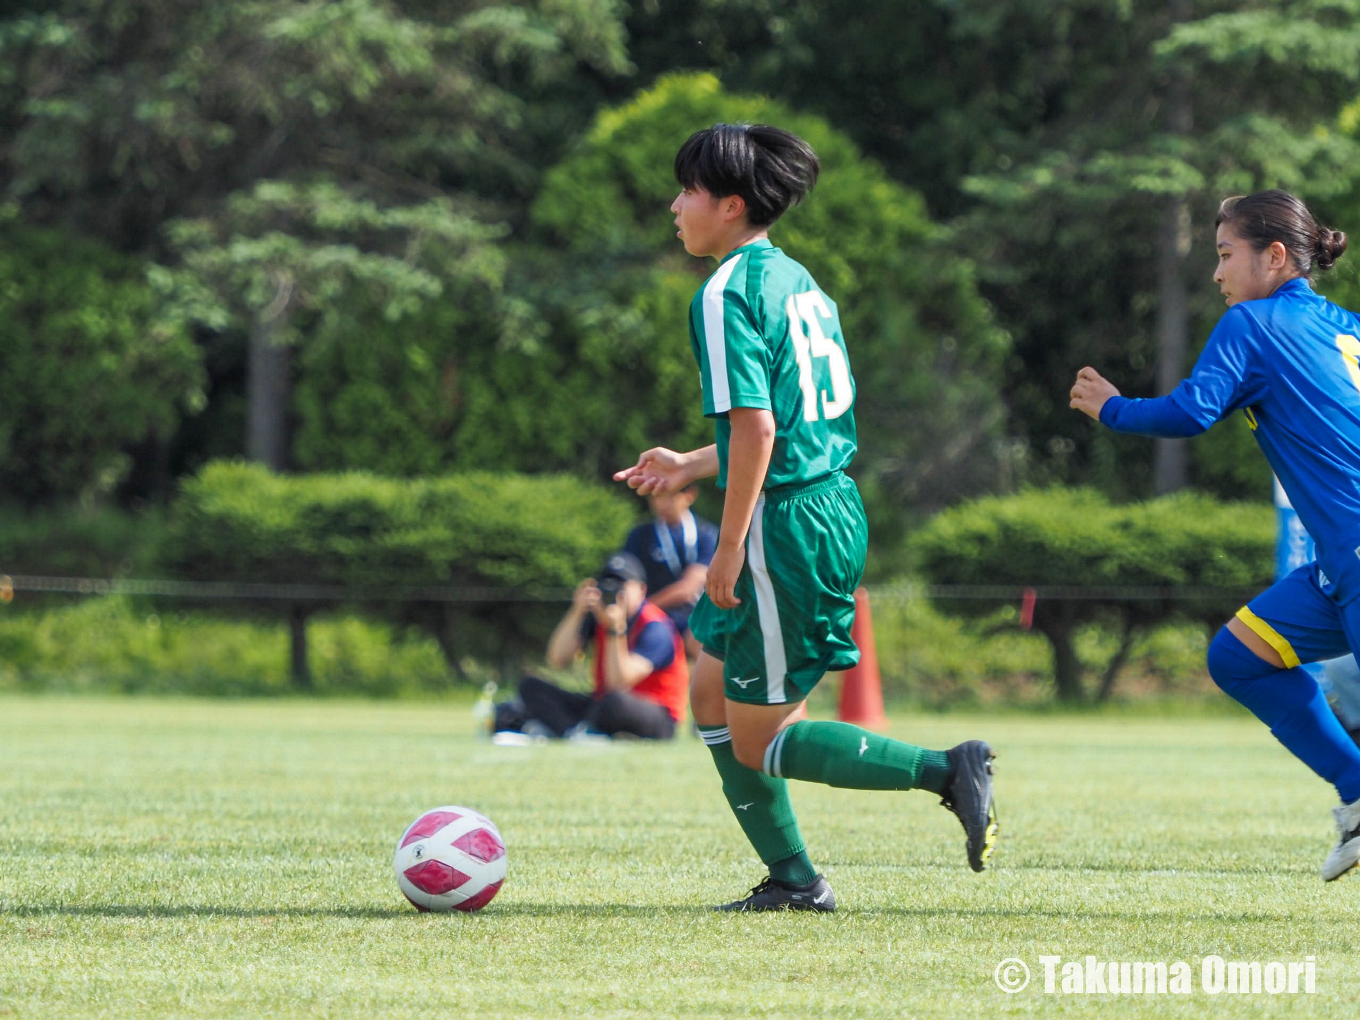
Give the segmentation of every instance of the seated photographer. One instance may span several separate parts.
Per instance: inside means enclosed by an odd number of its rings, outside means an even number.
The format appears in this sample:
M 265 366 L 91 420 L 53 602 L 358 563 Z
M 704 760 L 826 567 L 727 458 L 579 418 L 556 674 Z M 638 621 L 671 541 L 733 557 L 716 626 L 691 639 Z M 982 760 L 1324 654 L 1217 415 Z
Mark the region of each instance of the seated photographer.
M 571 606 L 548 640 L 547 661 L 556 668 L 566 667 L 587 644 L 593 645 L 594 690 L 591 695 L 567 690 L 530 675 L 520 682 L 519 703 L 510 702 L 497 707 L 496 730 L 545 731 L 560 738 L 573 731 L 669 740 L 685 710 L 689 683 L 688 666 L 681 637 L 666 613 L 646 600 L 645 574 L 641 563 L 631 554 L 620 552 L 609 557 L 598 579 L 586 579 L 576 589 Z

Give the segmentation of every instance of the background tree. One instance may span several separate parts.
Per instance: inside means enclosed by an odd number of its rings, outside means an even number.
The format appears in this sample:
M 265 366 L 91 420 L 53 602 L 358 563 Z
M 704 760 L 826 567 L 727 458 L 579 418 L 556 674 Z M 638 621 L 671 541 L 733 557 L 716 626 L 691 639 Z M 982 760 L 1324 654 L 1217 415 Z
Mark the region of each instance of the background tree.
M 3 116 L 11 130 L 0 156 L 9 191 L 32 220 L 66 222 L 127 249 L 182 263 L 174 288 L 183 306 L 213 330 L 246 336 L 250 451 L 277 466 L 286 459 L 286 407 L 292 374 L 285 344 L 326 332 L 343 313 L 337 294 L 391 322 L 451 289 L 495 285 L 500 264 L 483 242 L 500 234 L 533 187 L 536 167 L 588 115 L 597 80 L 628 70 L 616 0 L 522 3 L 357 0 L 301 5 L 278 0 L 189 8 L 159 0 L 67 0 L 54 8 L 22 10 L 0 24 Z
M 108 495 L 131 469 L 126 447 L 150 436 L 170 434 L 181 415 L 198 410 L 204 398 L 200 358 L 183 323 L 162 316 L 156 295 L 146 282 L 144 265 L 91 239 L 72 236 L 69 231 L 30 227 L 0 218 L 0 436 L 0 490 L 27 503 Z

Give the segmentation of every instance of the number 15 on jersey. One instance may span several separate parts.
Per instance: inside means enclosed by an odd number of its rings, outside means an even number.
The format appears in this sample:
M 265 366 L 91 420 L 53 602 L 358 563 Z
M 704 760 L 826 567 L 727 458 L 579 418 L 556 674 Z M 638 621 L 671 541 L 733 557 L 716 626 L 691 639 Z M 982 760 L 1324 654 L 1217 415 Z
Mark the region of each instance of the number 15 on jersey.
M 844 352 L 833 339 L 826 336 L 821 323 L 822 318 L 831 319 L 832 314 L 822 294 L 816 290 L 788 296 L 786 304 L 790 333 L 797 361 L 804 404 L 804 418 L 808 421 L 837 419 L 848 410 L 853 402 L 853 388 Z M 831 392 L 819 388 L 814 379 L 813 358 L 826 358 Z

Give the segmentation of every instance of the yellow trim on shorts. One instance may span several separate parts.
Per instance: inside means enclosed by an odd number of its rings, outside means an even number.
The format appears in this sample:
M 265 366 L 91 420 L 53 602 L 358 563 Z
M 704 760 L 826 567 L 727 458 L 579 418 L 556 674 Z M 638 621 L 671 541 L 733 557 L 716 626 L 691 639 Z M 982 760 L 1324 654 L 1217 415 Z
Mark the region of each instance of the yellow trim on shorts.
M 1292 668 L 1300 665 L 1300 659 L 1290 643 L 1268 623 L 1257 616 L 1244 606 L 1236 612 L 1236 617 L 1240 620 L 1257 635 L 1267 642 L 1280 656 L 1286 668 Z

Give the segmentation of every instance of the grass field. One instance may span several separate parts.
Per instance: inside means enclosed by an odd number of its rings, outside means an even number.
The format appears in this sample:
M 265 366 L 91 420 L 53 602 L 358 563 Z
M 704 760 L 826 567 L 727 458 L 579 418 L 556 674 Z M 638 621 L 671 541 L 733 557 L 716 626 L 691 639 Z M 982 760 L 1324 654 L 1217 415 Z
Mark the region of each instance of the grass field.
M 1002 840 L 994 871 L 976 876 L 965 867 L 959 824 L 926 793 L 861 793 L 798 785 L 794 796 L 814 857 L 830 877 L 842 906 L 835 915 L 711 915 L 705 905 L 743 892 L 761 873 L 729 813 L 702 744 L 497 748 L 476 739 L 465 707 L 415 704 L 116 700 L 0 698 L 0 1017 L 80 1017 L 984 1017 L 1019 1014 L 1094 1016 L 1344 1016 L 1360 997 L 1360 878 L 1326 886 L 1315 875 L 1330 844 L 1330 792 L 1246 717 L 896 716 L 894 734 L 937 748 L 982 735 L 997 747 Z M 498 822 L 510 849 L 510 875 L 500 895 L 481 915 L 419 916 L 400 897 L 389 865 L 396 836 L 421 810 L 448 802 L 477 807 Z M 1045 995 L 1039 956 L 1190 963 L 1195 985 L 1190 995 Z M 1234 961 L 1316 961 L 1316 994 L 1209 995 L 1200 988 L 1200 959 L 1212 953 Z M 993 983 L 996 965 L 1009 956 L 1026 962 L 1035 978 L 1023 992 L 1005 995 Z

